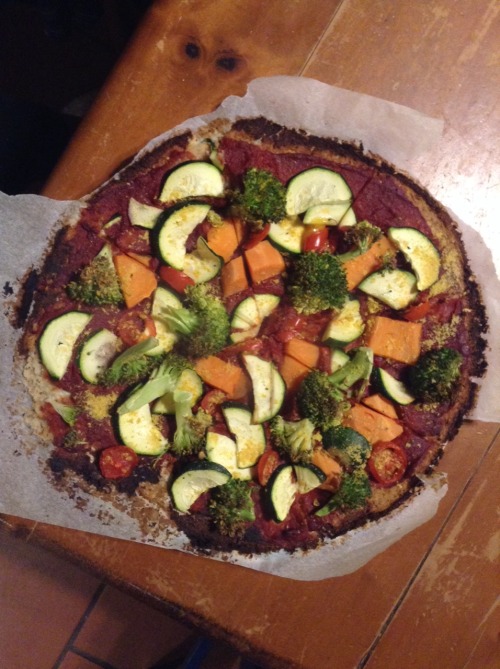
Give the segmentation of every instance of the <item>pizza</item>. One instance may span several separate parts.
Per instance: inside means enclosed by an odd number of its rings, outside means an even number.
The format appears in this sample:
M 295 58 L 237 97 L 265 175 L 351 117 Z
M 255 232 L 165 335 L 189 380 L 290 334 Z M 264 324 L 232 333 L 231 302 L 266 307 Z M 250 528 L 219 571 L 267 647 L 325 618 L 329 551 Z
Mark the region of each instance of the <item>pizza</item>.
M 360 146 L 280 126 L 263 118 L 216 122 L 169 138 L 86 198 L 78 215 L 61 226 L 41 269 L 21 343 L 27 384 L 48 445 L 47 472 L 54 484 L 65 490 L 84 490 L 116 506 L 126 499 L 131 516 L 147 518 L 147 532 L 163 521 L 198 548 L 253 553 L 312 548 L 384 514 L 419 491 L 420 477 L 433 467 L 476 399 L 476 379 L 485 373 L 486 315 L 456 225 L 442 206 L 409 177 Z

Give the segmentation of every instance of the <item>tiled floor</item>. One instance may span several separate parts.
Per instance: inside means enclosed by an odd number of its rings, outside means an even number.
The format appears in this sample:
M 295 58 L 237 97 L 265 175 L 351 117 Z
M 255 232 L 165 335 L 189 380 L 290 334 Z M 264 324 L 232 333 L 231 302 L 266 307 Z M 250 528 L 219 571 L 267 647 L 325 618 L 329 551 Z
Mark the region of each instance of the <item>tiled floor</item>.
M 148 669 L 160 664 L 167 669 L 177 669 L 189 656 L 199 639 L 197 632 L 162 614 L 130 596 L 101 582 L 84 571 L 45 550 L 10 535 L 4 530 L 0 530 L 0 666 L 4 669 L 136 669 Z M 220 643 L 212 642 L 210 651 L 200 665 L 200 669 L 236 669 L 241 666 L 240 658 L 234 650 Z

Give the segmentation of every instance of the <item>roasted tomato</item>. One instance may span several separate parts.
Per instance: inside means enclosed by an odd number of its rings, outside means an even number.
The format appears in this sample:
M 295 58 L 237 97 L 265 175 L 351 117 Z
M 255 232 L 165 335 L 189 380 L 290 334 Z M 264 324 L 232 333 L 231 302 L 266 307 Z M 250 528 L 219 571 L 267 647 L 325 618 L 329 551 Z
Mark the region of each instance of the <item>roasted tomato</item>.
M 411 307 L 404 312 L 404 318 L 409 321 L 417 321 L 425 317 L 429 312 L 431 308 L 430 302 L 425 301 Z
M 328 227 L 324 226 L 312 226 L 307 227 L 302 240 L 302 252 L 319 252 L 324 251 L 328 244 L 329 232 Z
M 400 481 L 404 477 L 408 462 L 408 458 L 404 448 L 395 442 L 378 442 L 373 447 L 368 463 L 368 469 L 370 474 L 375 481 L 385 487 L 388 487 Z
M 112 479 L 124 478 L 130 476 L 139 461 L 138 455 L 130 448 L 126 446 L 113 446 L 103 450 L 100 455 L 99 462 L 99 466 L 101 473 L 105 478 Z
M 188 286 L 196 284 L 193 280 L 182 271 L 169 266 L 162 266 L 159 271 L 161 279 L 177 292 L 182 294 Z
M 121 315 L 117 325 L 117 333 L 121 340 L 128 346 L 132 346 L 143 340 L 156 335 L 156 327 L 153 319 L 149 316 L 131 311 L 126 311 Z
M 278 453 L 272 449 L 266 451 L 260 458 L 257 465 L 257 473 L 259 482 L 261 486 L 265 486 L 269 480 L 272 474 L 279 464 L 280 462 L 280 457 Z
M 252 232 L 244 242 L 243 245 L 243 249 L 248 250 L 255 246 L 262 241 L 267 237 L 270 229 L 270 224 L 265 224 L 262 229 Z

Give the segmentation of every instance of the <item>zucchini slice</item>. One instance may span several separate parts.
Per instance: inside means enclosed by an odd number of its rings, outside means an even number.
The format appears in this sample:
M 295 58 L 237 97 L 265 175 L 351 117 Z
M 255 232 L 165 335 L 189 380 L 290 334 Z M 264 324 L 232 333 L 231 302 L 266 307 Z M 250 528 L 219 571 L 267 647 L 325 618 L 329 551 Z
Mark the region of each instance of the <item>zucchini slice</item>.
M 272 294 L 257 294 L 244 299 L 239 303 L 233 312 L 231 323 L 231 328 L 236 331 L 231 333 L 231 340 L 235 343 L 257 335 L 265 318 L 269 316 L 278 305 L 280 301 L 280 297 Z
M 338 346 L 343 347 L 360 337 L 364 330 L 364 324 L 360 310 L 360 301 L 353 299 L 347 301 L 342 308 L 339 313 L 335 315 L 327 326 L 322 337 L 323 342 L 329 346 L 336 347 Z
M 278 522 L 282 522 L 287 518 L 298 491 L 298 485 L 295 476 L 294 468 L 292 465 L 284 464 L 278 467 L 273 473 L 268 483 L 267 491 L 275 517 Z
M 339 226 L 343 228 L 350 227 L 356 224 L 357 220 L 351 205 L 350 200 L 349 202 L 333 204 L 321 204 L 310 207 L 305 213 L 303 219 L 303 223 L 307 225 L 312 225 L 321 226 L 319 225 Z
M 416 298 L 418 294 L 416 277 L 410 272 L 394 268 L 389 268 L 374 272 L 367 277 L 359 284 L 358 288 L 365 293 L 374 297 L 388 306 L 396 310 L 400 310 L 405 308 Z
M 166 178 L 160 193 L 159 198 L 160 202 L 176 202 L 184 199 L 204 196 L 217 197 L 222 195 L 224 191 L 224 181 L 221 171 L 212 163 L 200 161 L 192 161 L 181 165 L 173 169 Z
M 133 198 L 130 198 L 128 206 L 128 215 L 130 222 L 133 226 L 141 227 L 147 229 L 152 229 L 155 227 L 158 217 L 164 211 L 160 208 L 140 202 Z
M 352 200 L 352 192 L 343 177 L 338 173 L 323 167 L 314 167 L 306 170 L 293 177 L 288 184 L 286 194 L 286 214 L 291 215 L 301 214 L 313 206 L 323 204 L 350 204 Z
M 255 465 L 265 449 L 266 445 L 266 439 L 264 429 L 261 424 L 252 424 L 252 413 L 245 407 L 232 404 L 227 404 L 222 407 L 222 411 L 229 431 L 234 435 L 236 441 L 237 457 L 237 466 L 243 469 Z
M 333 349 L 331 353 L 330 360 L 330 369 L 331 373 L 333 373 L 342 367 L 348 362 L 350 358 L 345 352 L 340 349 Z
M 440 265 L 440 256 L 438 251 L 432 242 L 422 233 L 416 229 L 407 227 L 401 228 L 393 228 L 389 228 L 388 235 L 390 239 L 404 255 L 407 260 L 410 264 L 417 277 L 417 288 L 421 291 L 425 290 L 435 283 L 439 277 Z
M 298 217 L 287 217 L 276 223 L 271 223 L 268 236 L 272 243 L 281 250 L 296 254 L 301 252 L 302 246 L 302 239 L 305 228 Z
M 191 253 L 186 253 L 184 261 L 183 271 L 188 276 L 196 283 L 204 283 L 215 277 L 220 271 L 223 263 L 223 259 L 213 251 L 208 245 L 206 241 L 203 237 L 199 237 L 197 241 L 197 246 L 195 251 Z
M 171 350 L 178 339 L 178 335 L 170 330 L 162 318 L 162 310 L 167 307 L 180 308 L 183 306 L 179 297 L 170 290 L 159 285 L 154 292 L 151 314 L 156 328 L 156 332 L 155 336 L 158 341 L 158 346 L 147 352 L 148 355 L 157 355 Z
M 39 340 L 39 351 L 41 360 L 50 376 L 57 380 L 61 379 L 66 372 L 73 355 L 77 341 L 92 317 L 91 314 L 77 311 L 70 311 L 52 319 L 47 323 Z
M 189 237 L 198 225 L 204 221 L 211 207 L 205 204 L 188 204 L 181 207 L 166 217 L 160 227 L 157 243 L 160 256 L 164 262 L 179 270 L 183 270 L 186 256 L 186 243 Z
M 162 454 L 166 449 L 168 445 L 168 441 L 153 422 L 149 405 L 146 404 L 136 410 L 117 414 L 117 425 L 120 438 L 123 444 L 129 447 L 139 455 L 156 456 Z
M 374 368 L 372 372 L 372 381 L 377 390 L 387 397 L 389 399 L 401 405 L 408 405 L 415 401 L 415 397 L 412 396 L 403 383 L 394 377 L 388 372 L 381 368 Z
M 283 379 L 273 363 L 251 354 L 244 354 L 243 357 L 244 364 L 251 379 L 253 392 L 254 408 L 252 417 L 253 423 L 263 423 L 274 417 L 279 411 L 284 401 L 286 390 L 286 386 Z
M 200 460 L 195 462 L 188 464 L 180 475 L 175 478 L 171 487 L 171 493 L 175 508 L 182 513 L 187 513 L 192 505 L 198 498 L 202 494 L 214 487 L 223 485 L 231 479 L 231 474 L 226 468 L 217 463 L 204 460 Z
M 209 431 L 207 435 L 205 448 L 208 460 L 219 464 L 226 468 L 235 479 L 244 480 L 250 480 L 252 477 L 252 467 L 242 468 L 238 466 L 237 457 L 237 449 L 236 442 L 228 436 L 214 432 Z
M 203 393 L 203 384 L 201 379 L 195 371 L 190 369 L 184 369 L 180 376 L 175 387 L 175 391 L 169 392 L 160 397 L 153 405 L 152 410 L 154 414 L 165 414 L 174 415 L 175 411 L 174 392 L 181 391 L 190 395 L 190 407 L 194 406 Z
M 114 333 L 104 328 L 92 334 L 84 343 L 80 351 L 78 362 L 79 369 L 84 380 L 93 384 L 97 383 L 100 373 L 106 369 L 118 351 L 120 340 Z
M 316 488 L 326 481 L 326 476 L 321 469 L 311 464 L 295 464 L 293 465 L 297 483 L 297 490 L 299 494 L 304 494 Z

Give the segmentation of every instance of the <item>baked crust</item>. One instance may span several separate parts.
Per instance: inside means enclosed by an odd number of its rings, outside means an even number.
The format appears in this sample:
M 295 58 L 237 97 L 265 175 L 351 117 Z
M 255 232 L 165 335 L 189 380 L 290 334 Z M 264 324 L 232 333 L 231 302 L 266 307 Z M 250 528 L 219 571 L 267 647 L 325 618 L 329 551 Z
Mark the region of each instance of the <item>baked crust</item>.
M 428 406 L 428 425 L 424 422 L 418 437 L 425 438 L 425 450 L 414 459 L 403 480 L 388 488 L 372 484 L 372 494 L 366 507 L 337 513 L 322 525 L 318 521 L 305 532 L 296 532 L 298 539 L 284 535 L 276 542 L 256 524 L 250 525 L 242 537 L 224 536 L 214 529 L 207 512 L 180 514 L 172 508 L 163 491 L 171 479 L 174 463 L 168 456 L 152 473 L 148 464 L 143 462 L 139 473 L 115 484 L 103 478 L 98 469 L 98 450 L 95 446 L 87 453 L 83 447 L 81 456 L 67 459 L 62 455 L 60 443 L 49 460 L 49 474 L 59 487 L 74 490 L 81 487 L 122 509 L 124 496 L 132 495 L 125 505 L 132 516 L 141 520 L 147 534 L 158 523 L 175 525 L 188 535 L 193 544 L 204 549 L 230 550 L 251 553 L 278 549 L 312 548 L 325 539 L 342 533 L 392 509 L 418 489 L 420 475 L 430 470 L 442 455 L 444 446 L 456 433 L 475 400 L 477 388 L 474 379 L 486 372 L 484 333 L 487 329 L 487 320 L 477 283 L 471 272 L 460 233 L 447 211 L 419 184 L 380 157 L 364 151 L 362 146 L 327 138 L 314 137 L 304 132 L 285 128 L 264 118 L 238 120 L 235 124 L 220 120 L 194 133 L 188 132 L 168 140 L 121 171 L 116 177 L 88 197 L 79 221 L 70 221 L 56 237 L 39 278 L 32 311 L 26 325 L 19 352 L 27 360 L 25 375 L 40 418 L 39 432 L 48 442 L 54 438 L 54 415 L 47 421 L 47 404 L 61 393 L 61 384 L 49 380 L 39 361 L 37 343 L 44 326 L 53 316 L 70 308 L 72 304 L 63 288 L 96 254 L 103 243 L 103 228 L 116 210 L 125 216 L 126 204 L 131 195 L 156 205 L 155 196 L 166 174 L 179 164 L 191 160 L 208 160 L 212 144 L 216 145 L 225 166 L 230 165 L 232 187 L 238 183 L 244 171 L 255 163 L 259 166 L 266 155 L 281 181 L 284 174 L 296 173 L 309 166 L 323 165 L 357 177 L 361 185 L 354 197 L 354 209 L 359 208 L 361 217 L 371 219 L 376 207 L 370 199 L 387 192 L 394 198 L 393 225 L 411 209 L 412 224 L 432 239 L 440 253 L 442 270 L 439 279 L 429 290 L 429 298 L 460 302 L 459 324 L 455 318 L 454 330 L 461 349 L 466 352 L 461 377 L 452 401 L 440 407 L 438 419 L 433 415 L 437 407 Z M 431 328 L 422 349 L 434 347 L 451 334 L 442 326 Z M 401 410 L 399 420 L 406 425 L 412 422 L 411 410 Z

